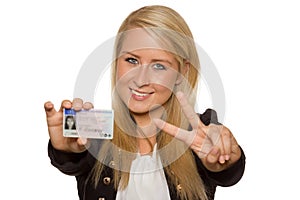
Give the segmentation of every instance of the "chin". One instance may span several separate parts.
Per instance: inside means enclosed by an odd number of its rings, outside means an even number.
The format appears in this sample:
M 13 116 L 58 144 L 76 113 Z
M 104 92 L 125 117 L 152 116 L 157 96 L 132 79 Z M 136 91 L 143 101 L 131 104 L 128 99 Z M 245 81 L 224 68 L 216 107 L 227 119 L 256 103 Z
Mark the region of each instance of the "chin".
M 148 109 L 129 109 L 130 113 L 138 115 L 148 114 L 150 110 Z

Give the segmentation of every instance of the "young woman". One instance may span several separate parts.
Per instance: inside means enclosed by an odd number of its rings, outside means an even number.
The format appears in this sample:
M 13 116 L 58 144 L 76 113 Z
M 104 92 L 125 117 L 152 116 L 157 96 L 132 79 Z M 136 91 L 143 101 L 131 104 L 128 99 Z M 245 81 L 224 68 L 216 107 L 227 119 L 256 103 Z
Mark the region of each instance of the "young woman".
M 203 114 L 195 114 L 194 108 L 200 65 L 192 34 L 184 20 L 178 13 L 168 7 L 160 6 L 146 6 L 131 13 L 121 25 L 115 42 L 114 59 L 112 66 L 112 103 L 115 117 L 114 126 L 114 136 L 112 140 L 88 140 L 84 138 L 66 138 L 62 136 L 62 108 L 72 108 L 78 111 L 82 109 L 92 109 L 93 105 L 76 98 L 72 101 L 64 100 L 58 113 L 51 102 L 46 102 L 44 106 L 46 113 L 50 140 L 48 150 L 52 164 L 64 173 L 76 176 L 79 196 L 81 200 L 104 199 L 159 199 L 163 200 L 174 199 L 199 199 L 204 200 L 213 198 L 217 186 L 230 186 L 238 182 L 243 174 L 245 166 L 245 157 L 242 150 L 229 129 L 218 122 L 215 111 L 209 109 Z

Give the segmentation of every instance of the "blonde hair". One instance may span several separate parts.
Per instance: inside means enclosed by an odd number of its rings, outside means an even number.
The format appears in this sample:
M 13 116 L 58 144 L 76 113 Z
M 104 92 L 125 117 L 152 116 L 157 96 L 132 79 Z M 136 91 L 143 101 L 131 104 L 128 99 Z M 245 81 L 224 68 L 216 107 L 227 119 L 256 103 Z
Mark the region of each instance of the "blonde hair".
M 184 81 L 175 87 L 175 90 L 165 106 L 166 116 L 166 121 L 176 126 L 187 129 L 188 123 L 182 112 L 181 108 L 174 94 L 178 91 L 184 91 L 191 105 L 195 105 L 200 65 L 198 56 L 191 31 L 185 21 L 177 12 L 170 8 L 163 6 L 145 6 L 133 12 L 124 20 L 119 29 L 115 44 L 114 55 L 117 60 L 121 48 L 127 31 L 138 28 L 141 28 L 145 30 L 168 51 L 172 52 L 178 62 L 180 67 L 179 72 L 183 70 L 184 65 L 188 62 L 189 66 L 188 71 L 182 75 L 184 76 Z M 113 108 L 115 112 L 114 137 L 112 142 L 107 142 L 101 146 L 98 161 L 94 169 L 94 180 L 96 185 L 98 182 L 106 160 L 113 160 L 115 164 L 114 169 L 114 184 L 116 189 L 119 188 L 124 189 L 128 185 L 130 166 L 132 161 L 135 157 L 134 155 L 137 151 L 137 146 L 135 137 L 128 133 L 131 131 L 136 130 L 136 126 L 134 122 L 131 118 L 128 109 L 114 90 L 116 86 L 116 60 L 112 64 L 112 88 Z M 180 184 L 182 189 L 176 193 L 183 199 L 207 199 L 204 185 L 198 172 L 193 153 L 187 145 L 180 141 L 163 132 L 157 135 L 158 148 L 163 166 L 166 173 L 175 187 Z

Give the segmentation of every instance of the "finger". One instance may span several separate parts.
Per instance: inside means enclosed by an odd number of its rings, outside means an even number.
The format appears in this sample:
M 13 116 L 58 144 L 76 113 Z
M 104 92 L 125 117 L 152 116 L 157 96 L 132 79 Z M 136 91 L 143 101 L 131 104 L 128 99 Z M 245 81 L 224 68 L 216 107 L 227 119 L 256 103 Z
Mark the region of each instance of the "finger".
M 219 148 L 220 156 L 218 158 L 219 161 L 222 165 L 225 161 L 225 151 L 223 143 L 221 134 L 222 130 L 222 126 L 213 124 L 210 124 L 207 128 L 206 126 L 207 139 L 209 139 L 212 145 L 217 147 Z
M 59 110 L 59 112 L 63 112 L 63 110 L 64 108 L 69 109 L 72 107 L 72 104 L 70 100 L 63 100 L 61 104 L 61 106 Z
M 194 132 L 190 132 L 179 128 L 160 119 L 153 119 L 154 122 L 157 127 L 165 132 L 170 135 L 184 142 L 189 145 L 191 144 L 195 136 L 195 134 Z
M 193 129 L 197 129 L 200 124 L 200 127 L 203 127 L 204 125 L 201 121 L 199 117 L 194 110 L 194 109 L 189 103 L 187 99 L 183 93 L 184 92 L 178 92 L 177 91 L 176 96 L 179 102 L 186 117 L 190 123 Z
M 219 161 L 220 153 L 220 149 L 216 146 L 214 146 L 208 154 L 206 158 L 207 162 L 210 164 L 214 164 L 218 162 Z
M 226 128 L 224 127 L 222 131 L 221 136 L 222 143 L 224 150 L 224 154 L 223 154 L 225 158 L 226 162 L 227 161 L 230 159 L 230 155 L 232 150 L 232 135 L 230 131 Z
M 224 163 L 228 160 L 230 159 L 231 145 L 231 134 L 229 130 L 226 127 L 218 125 L 213 125 L 213 124 L 209 126 L 208 134 L 211 140 L 214 145 L 219 147 L 220 150 L 219 163 L 223 164 Z
M 44 107 L 46 114 L 47 117 L 49 117 L 53 116 L 56 112 L 56 111 L 52 102 L 48 101 L 44 103 Z
M 68 138 L 70 139 L 74 140 L 73 139 L 75 140 L 69 143 L 69 146 L 70 144 L 69 148 L 71 152 L 78 153 L 85 151 L 87 149 L 87 145 L 89 144 L 88 140 L 85 138 Z
M 206 132 L 208 138 L 212 144 L 213 145 L 220 145 L 221 129 L 222 127 L 218 125 L 212 124 L 208 125 L 210 126 L 204 127 L 204 131 Z
M 85 102 L 82 107 L 84 108 L 82 109 L 89 110 L 94 108 L 94 107 L 92 103 L 90 102 Z
M 90 145 L 90 140 L 86 138 L 80 137 L 79 139 L 78 137 L 77 144 L 81 147 L 87 149 Z
M 82 108 L 83 104 L 83 100 L 79 98 L 74 98 L 72 104 L 73 109 L 76 111 L 80 111 Z
M 199 144 L 191 144 L 190 148 L 197 154 L 199 158 L 204 158 L 208 155 L 212 148 L 211 144 L 205 142 L 205 141 L 202 143 L 203 144 L 199 146 Z
M 213 148 L 214 147 L 209 138 L 207 136 L 203 141 L 199 152 L 201 152 L 201 154 L 206 156 L 207 155 L 210 153 Z

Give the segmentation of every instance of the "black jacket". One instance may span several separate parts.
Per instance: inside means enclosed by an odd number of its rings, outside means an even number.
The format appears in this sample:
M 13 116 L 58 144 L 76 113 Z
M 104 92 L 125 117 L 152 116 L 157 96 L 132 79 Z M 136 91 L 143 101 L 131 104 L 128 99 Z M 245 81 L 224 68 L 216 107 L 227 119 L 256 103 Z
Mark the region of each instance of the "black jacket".
M 78 194 L 81 200 L 114 200 L 117 192 L 114 188 L 112 179 L 113 177 L 113 169 L 108 166 L 104 169 L 97 187 L 96 189 L 90 180 L 91 170 L 96 161 L 95 157 L 88 151 L 81 153 L 67 153 L 54 149 L 49 141 L 48 150 L 48 154 L 52 164 L 62 172 L 68 175 L 72 175 L 76 177 L 77 182 Z M 217 186 L 229 186 L 233 185 L 239 181 L 243 175 L 245 167 L 245 156 L 242 150 L 242 156 L 236 163 L 226 170 L 219 172 L 211 172 L 205 168 L 200 159 L 195 155 L 194 155 L 199 173 L 203 181 L 206 188 L 206 192 L 209 199 L 210 200 L 214 199 L 214 196 Z M 219 124 L 215 111 L 209 109 L 200 116 L 201 121 L 206 125 L 213 123 Z M 179 199 L 177 195 L 178 186 L 176 189 L 170 182 L 169 177 L 166 177 L 169 189 L 171 199 L 175 200 Z

